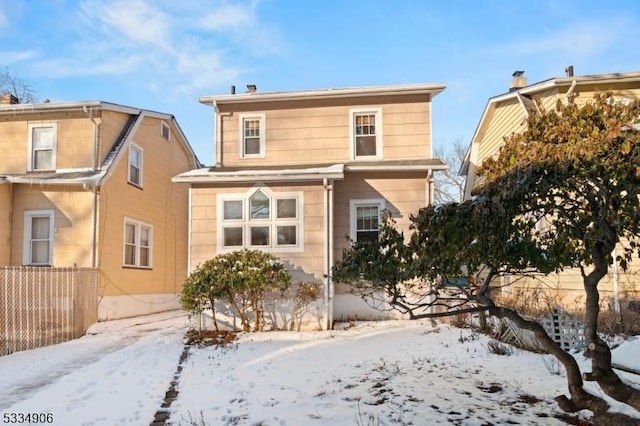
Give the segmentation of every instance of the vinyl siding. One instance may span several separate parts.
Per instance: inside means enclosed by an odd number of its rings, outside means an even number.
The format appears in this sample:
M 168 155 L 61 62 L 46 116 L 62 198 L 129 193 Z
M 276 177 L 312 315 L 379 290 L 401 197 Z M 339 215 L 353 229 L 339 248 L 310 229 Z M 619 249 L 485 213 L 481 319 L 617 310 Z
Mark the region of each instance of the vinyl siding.
M 276 109 L 268 105 L 256 105 L 256 110 L 245 109 L 230 114 L 222 114 L 222 163 L 226 166 L 286 165 L 311 164 L 322 162 L 346 162 L 351 160 L 350 109 L 382 108 L 382 120 L 383 156 L 385 160 L 429 158 L 431 154 L 431 142 L 430 103 L 426 99 L 407 101 L 393 98 L 397 103 L 393 104 L 387 99 L 368 100 L 367 104 L 351 103 L 337 106 L 319 105 L 312 103 L 293 103 L 282 109 Z M 266 157 L 261 159 L 250 158 L 244 159 L 239 157 L 239 139 L 240 113 L 247 114 L 253 113 L 265 115 L 266 137 Z
M 350 233 L 350 201 L 360 199 L 385 199 L 385 209 L 390 211 L 396 223 L 397 228 L 403 232 L 405 236 L 409 237 L 410 215 L 416 214 L 420 208 L 425 206 L 428 202 L 426 198 L 426 177 L 424 173 L 401 173 L 391 175 L 387 173 L 352 173 L 345 175 L 345 180 L 335 182 L 334 215 L 334 250 L 333 255 L 335 259 L 340 259 L 344 250 L 350 246 L 346 238 Z M 348 291 L 347 287 L 338 284 L 335 293 L 342 294 Z
M 11 230 L 12 206 L 12 185 L 5 183 L 0 183 L 0 266 L 5 266 L 10 264 Z
M 53 266 L 66 267 L 74 266 L 83 267 L 91 266 L 92 207 L 93 197 L 92 192 L 83 190 L 81 186 L 51 186 L 45 187 L 25 185 L 14 185 L 13 223 L 11 245 L 11 265 L 18 266 L 23 264 L 24 212 L 28 210 L 55 210 L 53 257 Z
M 303 238 L 304 250 L 299 252 L 274 252 L 274 256 L 286 261 L 295 281 L 307 280 L 320 281 L 324 272 L 324 192 L 323 185 L 319 182 L 315 184 L 270 184 L 265 187 L 276 194 L 283 192 L 303 192 Z M 192 192 L 191 214 L 192 218 L 191 241 L 191 269 L 217 255 L 217 194 L 244 194 L 253 189 L 254 185 L 227 185 L 215 188 L 193 187 Z
M 128 162 L 128 147 L 124 147 L 124 151 L 115 166 L 114 173 L 103 186 L 100 193 L 99 257 L 102 274 L 102 295 L 179 293 L 187 275 L 188 189 L 185 185 L 175 185 L 170 182 L 171 177 L 190 169 L 189 160 L 179 141 L 168 141 L 160 136 L 160 120 L 146 117 L 132 138 L 133 142 L 143 149 L 143 185 L 141 189 L 127 182 Z M 123 230 L 125 217 L 153 226 L 152 265 L 151 270 L 123 267 Z M 119 133 L 118 125 L 122 126 L 126 120 L 114 113 L 115 123 L 105 122 L 103 129 L 112 129 L 112 134 Z

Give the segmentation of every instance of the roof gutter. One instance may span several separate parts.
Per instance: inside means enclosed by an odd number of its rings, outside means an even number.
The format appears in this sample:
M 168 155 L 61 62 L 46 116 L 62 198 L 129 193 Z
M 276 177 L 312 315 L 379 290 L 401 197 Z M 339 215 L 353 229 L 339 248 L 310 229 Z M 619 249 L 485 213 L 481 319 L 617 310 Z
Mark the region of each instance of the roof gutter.
M 263 182 L 269 182 L 316 181 L 326 179 L 344 179 L 344 173 L 337 173 L 309 174 L 303 174 L 263 175 L 230 175 L 226 176 L 222 175 L 196 176 L 176 176 L 172 178 L 172 183 L 231 183 L 254 182 L 258 181 Z
M 339 89 L 327 89 L 311 90 L 295 92 L 278 92 L 250 93 L 231 95 L 209 96 L 204 96 L 199 98 L 199 102 L 209 105 L 215 106 L 223 104 L 233 104 L 274 101 L 301 100 L 334 99 L 350 97 L 363 97 L 399 95 L 420 94 L 430 95 L 432 97 L 442 92 L 446 88 L 446 84 L 435 83 L 437 84 L 408 85 L 400 86 L 386 86 L 366 87 Z

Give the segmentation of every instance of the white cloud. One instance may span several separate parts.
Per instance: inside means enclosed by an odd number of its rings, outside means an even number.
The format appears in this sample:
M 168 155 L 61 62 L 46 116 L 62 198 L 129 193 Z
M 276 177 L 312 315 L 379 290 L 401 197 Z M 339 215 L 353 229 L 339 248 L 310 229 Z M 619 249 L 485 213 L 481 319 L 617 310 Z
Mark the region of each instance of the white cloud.
M 121 76 L 126 75 L 153 93 L 174 92 L 193 96 L 208 92 L 237 79 L 244 68 L 243 63 L 255 63 L 255 57 L 278 54 L 280 44 L 277 34 L 260 21 L 256 13 L 257 0 L 241 3 L 214 2 L 210 0 L 190 0 L 179 3 L 172 0 L 115 0 L 108 2 L 97 0 L 81 0 L 76 10 L 64 11 L 67 15 L 62 24 L 72 35 L 67 43 L 59 44 L 55 52 L 51 50 L 46 59 L 32 60 L 29 66 L 35 71 L 54 78 L 67 78 L 75 76 Z
M 114 56 L 102 61 L 96 61 L 89 57 L 78 56 L 74 58 L 46 59 L 38 61 L 33 64 L 34 69 L 41 69 L 46 70 L 47 77 L 62 78 L 79 76 L 104 75 L 122 75 L 130 73 L 138 69 L 140 64 L 138 58 L 129 56 Z
M 130 42 L 146 45 L 163 45 L 168 43 L 170 26 L 169 17 L 162 12 L 154 8 L 151 3 L 140 0 L 122 0 L 106 3 L 92 0 L 81 3 L 81 11 L 90 19 L 101 23 L 105 34 L 119 34 L 123 36 Z
M 512 55 L 529 56 L 547 54 L 560 54 L 568 56 L 589 56 L 598 55 L 613 47 L 620 40 L 628 37 L 631 33 L 636 32 L 635 25 L 631 20 L 624 18 L 618 19 L 607 19 L 575 22 L 565 27 L 556 29 L 539 34 L 533 34 L 531 38 L 518 40 L 499 46 L 496 50 L 500 52 L 507 52 Z
M 9 28 L 9 20 L 4 10 L 2 9 L 3 5 L 4 4 L 0 3 L 0 30 L 4 31 L 5 30 Z
M 0 55 L 3 59 L 3 65 L 9 65 L 30 60 L 38 56 L 38 52 L 35 50 L 18 50 L 16 51 L 0 51 Z
M 216 31 L 232 30 L 237 31 L 245 29 L 255 23 L 255 4 L 246 5 L 248 6 L 237 4 L 222 4 L 209 12 L 198 21 L 198 25 L 202 28 L 207 30 Z

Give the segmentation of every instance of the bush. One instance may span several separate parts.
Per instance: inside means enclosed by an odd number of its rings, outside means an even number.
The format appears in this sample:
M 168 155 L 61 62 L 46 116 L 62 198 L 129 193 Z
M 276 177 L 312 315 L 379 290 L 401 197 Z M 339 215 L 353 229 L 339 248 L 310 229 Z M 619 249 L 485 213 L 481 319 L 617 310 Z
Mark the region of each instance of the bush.
M 252 313 L 254 324 L 253 331 L 263 330 L 264 322 L 264 310 L 263 305 L 265 294 L 270 291 L 285 291 L 290 287 L 291 281 L 290 275 L 281 262 L 270 254 L 255 250 L 246 249 L 219 255 L 198 266 L 189 276 L 185 282 L 181 297 L 181 303 L 183 307 L 193 313 L 199 314 L 208 309 L 213 310 L 214 325 L 217 331 L 218 327 L 215 318 L 215 301 L 223 301 L 228 303 L 238 314 L 244 331 L 250 331 L 250 313 Z

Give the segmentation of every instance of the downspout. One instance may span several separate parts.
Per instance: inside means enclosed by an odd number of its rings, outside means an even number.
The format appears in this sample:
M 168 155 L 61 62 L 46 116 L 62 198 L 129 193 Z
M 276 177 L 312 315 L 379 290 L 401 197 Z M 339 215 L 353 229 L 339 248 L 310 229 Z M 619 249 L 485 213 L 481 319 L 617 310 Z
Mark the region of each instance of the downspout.
M 214 166 L 219 168 L 222 164 L 221 146 L 219 146 L 219 142 L 222 138 L 221 120 L 220 111 L 218 106 L 215 101 L 213 102 L 215 127 L 214 136 L 214 141 L 213 139 L 215 157 L 214 160 Z
M 617 251 L 615 247 L 612 253 L 612 265 L 611 263 L 612 271 L 612 283 L 614 311 L 616 314 L 620 314 L 621 310 L 619 292 L 619 277 L 617 261 L 616 262 L 617 255 Z
M 435 191 L 433 181 L 433 170 L 429 169 L 427 173 L 426 182 L 426 186 L 425 191 L 426 201 L 425 206 L 433 205 L 433 201 L 435 196 Z
M 187 239 L 188 239 L 187 243 L 188 251 L 187 256 L 188 254 L 187 263 L 187 276 L 189 276 L 192 271 L 192 263 L 191 265 L 192 257 L 192 184 L 189 184 L 188 193 L 188 224 Z
M 96 182 L 92 187 L 93 197 L 92 220 L 92 242 L 91 267 L 95 269 L 98 265 L 97 257 L 98 223 L 99 186 Z M 88 116 L 93 125 L 93 148 L 92 169 L 95 173 L 99 169 L 98 165 L 99 147 L 99 125 L 95 120 L 93 116 L 94 108 L 88 108 L 85 104 L 82 109 Z
M 333 255 L 333 204 L 332 183 L 327 178 L 323 178 L 324 200 L 324 229 L 325 233 L 324 256 L 324 271 L 325 281 L 324 304 L 324 309 L 326 316 L 326 329 L 331 329 L 333 324 L 333 300 L 334 290 L 331 275 L 333 264 Z
M 564 103 L 567 104 L 568 104 L 569 98 L 573 92 L 577 84 L 577 80 L 573 80 L 570 87 L 565 96 Z

